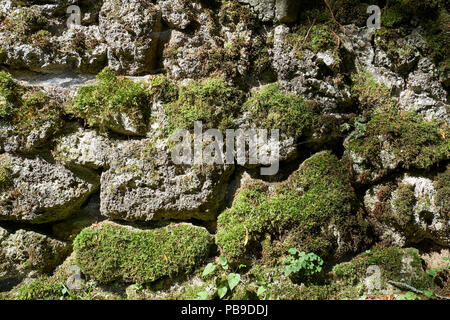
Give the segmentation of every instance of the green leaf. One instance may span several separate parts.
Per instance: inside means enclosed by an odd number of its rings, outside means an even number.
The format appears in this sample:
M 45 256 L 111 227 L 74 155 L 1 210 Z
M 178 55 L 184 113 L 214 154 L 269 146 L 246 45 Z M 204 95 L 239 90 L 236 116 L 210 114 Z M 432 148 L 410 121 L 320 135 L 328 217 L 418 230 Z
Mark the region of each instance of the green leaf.
M 294 255 L 298 252 L 296 248 L 291 248 L 287 251 L 292 255 Z
M 238 285 L 241 279 L 239 274 L 234 273 L 230 273 L 228 276 L 228 284 L 231 291 Z
M 203 278 L 204 277 L 208 275 L 213 273 L 216 269 L 216 264 L 214 263 L 208 263 L 205 268 L 202 274 Z
M 227 293 L 228 289 L 225 285 L 221 285 L 221 287 L 220 285 L 217 291 L 218 295 L 218 296 L 221 300 Z
M 428 298 L 430 298 L 434 297 L 434 291 L 432 290 L 424 290 L 423 293 L 424 296 Z
M 260 286 L 257 291 L 257 296 L 260 297 L 264 295 L 267 289 L 264 287 Z
M 426 271 L 427 273 L 428 274 L 434 278 L 437 277 L 438 274 L 437 273 L 435 269 L 431 269 Z
M 288 276 L 293 272 L 292 267 L 289 265 L 290 266 L 286 266 L 284 270 L 285 275 Z
M 196 300 L 208 300 L 209 296 L 207 291 L 202 291 L 198 293 Z
M 226 258 L 222 256 L 219 257 L 219 262 L 221 265 L 223 269 L 227 270 L 228 268 L 228 262 Z

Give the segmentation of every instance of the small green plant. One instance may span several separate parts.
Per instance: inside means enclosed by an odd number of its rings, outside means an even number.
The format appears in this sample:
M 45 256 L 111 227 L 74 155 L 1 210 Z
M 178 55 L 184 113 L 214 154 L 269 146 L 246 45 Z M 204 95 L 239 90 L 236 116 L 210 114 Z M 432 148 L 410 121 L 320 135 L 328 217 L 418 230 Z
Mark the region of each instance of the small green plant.
M 19 103 L 20 97 L 20 88 L 17 82 L 12 78 L 10 74 L 6 72 L 0 71 L 0 120 L 4 119 L 8 120 L 12 118 L 14 114 L 16 108 Z
M 419 296 L 418 296 L 413 292 L 409 291 L 411 292 L 406 292 L 408 293 L 398 295 L 396 299 L 399 300 L 421 300 Z
M 433 268 L 426 271 L 434 280 L 441 275 L 447 272 L 450 272 L 450 257 L 444 257 L 443 260 L 446 261 L 447 261 L 447 266 Z
M 313 253 L 300 252 L 296 248 L 292 248 L 287 252 L 291 255 L 284 260 L 284 264 L 287 264 L 284 270 L 285 274 L 289 276 L 293 273 L 299 274 L 300 273 L 305 276 L 310 276 L 322 272 L 323 261 L 320 257 Z
M 221 255 L 218 260 L 218 264 L 214 263 L 208 263 L 204 270 L 202 274 L 203 277 L 207 277 L 215 272 L 219 265 L 222 270 L 221 275 L 217 276 L 215 281 L 217 289 L 217 295 L 219 299 L 223 299 L 227 294 L 232 292 L 241 281 L 240 274 L 232 272 L 228 273 L 229 268 L 228 262 L 226 258 Z M 209 295 L 207 291 L 202 291 L 198 293 L 197 300 L 204 300 L 208 299 Z
M 262 300 L 269 300 L 270 298 L 270 294 L 269 290 L 271 286 L 271 284 L 264 280 L 263 277 L 259 276 L 258 276 L 256 280 L 257 280 L 258 288 L 256 293 L 259 299 Z

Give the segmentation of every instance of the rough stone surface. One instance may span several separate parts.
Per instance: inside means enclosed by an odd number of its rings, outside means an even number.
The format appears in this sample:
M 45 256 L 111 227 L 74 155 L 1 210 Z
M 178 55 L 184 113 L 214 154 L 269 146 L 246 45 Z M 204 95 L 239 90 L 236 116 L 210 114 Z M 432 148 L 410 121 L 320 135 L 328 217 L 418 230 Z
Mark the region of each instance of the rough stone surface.
M 417 244 L 424 240 L 430 240 L 441 245 L 446 246 L 450 246 L 450 240 L 448 236 L 450 231 L 450 220 L 446 213 L 446 209 L 437 205 L 435 183 L 430 178 L 406 174 L 395 184 L 380 184 L 368 190 L 364 198 L 365 207 L 369 214 L 369 218 L 380 238 L 387 245 L 395 245 L 401 247 L 406 245 Z
M 207 165 L 191 166 L 176 165 L 172 162 L 170 149 L 165 141 L 153 138 L 137 141 L 129 141 L 119 143 L 111 156 L 110 168 L 101 175 L 101 210 L 102 214 L 114 219 L 139 220 L 148 220 L 166 218 L 184 219 L 195 218 L 207 220 L 212 220 L 216 216 L 225 196 L 226 184 L 234 166 Z
M 154 69 L 155 56 L 158 48 L 158 38 L 161 31 L 161 13 L 157 7 L 145 0 L 120 1 L 106 0 L 103 4 L 100 14 L 99 21 L 99 28 L 106 41 L 108 48 L 108 62 L 109 66 L 112 70 L 133 75 L 149 72 Z
M 26 222 L 33 223 L 42 223 L 61 220 L 66 218 L 78 207 L 84 202 L 91 193 L 95 191 L 98 186 L 94 176 L 88 177 L 89 181 L 82 179 L 61 165 L 56 164 L 52 164 L 39 157 L 32 159 L 15 157 L 17 156 L 6 155 L 4 161 L 8 162 L 8 185 L 0 192 L 0 220 L 5 220 Z
M 69 247 L 66 243 L 36 232 L 23 230 L 18 230 L 14 232 L 10 232 L 0 227 L 0 279 L 16 278 L 20 279 L 29 276 L 35 276 L 39 274 L 48 273 L 52 271 L 58 264 L 62 262 L 68 252 Z

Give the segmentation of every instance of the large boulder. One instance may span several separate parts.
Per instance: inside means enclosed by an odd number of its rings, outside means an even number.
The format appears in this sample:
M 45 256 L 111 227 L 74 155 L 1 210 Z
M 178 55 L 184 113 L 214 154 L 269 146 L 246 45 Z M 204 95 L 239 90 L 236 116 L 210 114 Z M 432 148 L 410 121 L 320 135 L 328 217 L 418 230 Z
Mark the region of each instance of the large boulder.
M 134 220 L 149 220 L 173 218 L 178 219 L 186 219 L 195 218 L 205 220 L 213 220 L 223 204 L 227 187 L 226 183 L 233 170 L 233 165 L 178 165 L 173 162 L 170 147 L 167 143 L 167 139 L 160 139 L 154 137 L 136 141 L 123 141 L 118 144 L 111 156 L 109 169 L 101 175 L 101 214 L 113 219 Z
M 76 256 L 76 262 L 83 273 L 103 283 L 107 283 L 116 280 L 120 280 L 130 283 L 138 283 L 142 284 L 152 282 L 163 277 L 192 272 L 208 255 L 213 238 L 206 229 L 188 224 L 174 224 L 164 227 L 146 230 L 141 230 L 108 222 L 85 229 L 78 235 L 74 242 L 74 249 Z
M 5 173 L 0 180 L 0 220 L 18 221 L 32 223 L 46 223 L 65 219 L 73 213 L 98 187 L 98 178 L 84 171 L 76 175 L 59 164 L 53 164 L 38 156 L 30 159 L 5 154 L 0 157 L 0 165 Z

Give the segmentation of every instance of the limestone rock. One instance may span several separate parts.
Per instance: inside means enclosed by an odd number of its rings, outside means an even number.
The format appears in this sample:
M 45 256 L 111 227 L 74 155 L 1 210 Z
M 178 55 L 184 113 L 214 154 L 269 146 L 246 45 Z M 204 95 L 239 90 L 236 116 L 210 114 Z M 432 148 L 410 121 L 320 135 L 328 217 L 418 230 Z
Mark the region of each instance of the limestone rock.
M 108 47 L 108 63 L 110 68 L 115 71 L 132 75 L 136 75 L 152 71 L 156 66 L 156 62 L 155 58 L 158 50 L 158 36 L 161 31 L 161 12 L 157 6 L 146 0 L 119 1 L 111 0 L 105 0 L 101 9 L 99 19 L 99 27 Z
M 170 150 L 165 139 L 157 139 L 153 137 L 139 141 L 126 141 L 119 143 L 111 156 L 110 167 L 101 177 L 101 213 L 113 219 L 136 220 L 147 220 L 174 218 L 179 219 L 186 219 L 195 218 L 205 220 L 210 220 L 214 219 L 225 198 L 226 184 L 234 166 L 220 165 L 198 165 L 190 166 L 173 164 Z
M 366 209 L 369 214 L 369 218 L 380 238 L 387 245 L 405 246 L 419 243 L 424 240 L 430 240 L 443 246 L 450 247 L 450 241 L 448 235 L 450 231 L 450 217 L 448 216 L 449 208 L 447 203 L 441 199 L 448 191 L 448 187 L 443 186 L 438 182 L 448 176 L 447 172 L 436 177 L 434 182 L 430 178 L 406 174 L 396 183 L 387 183 L 378 185 L 368 190 L 365 196 L 364 201 Z
M 58 264 L 62 262 L 68 252 L 69 247 L 66 243 L 36 232 L 23 230 L 21 229 L 14 232 L 10 232 L 0 227 L 0 279 L 16 278 L 21 279 L 27 276 L 42 274 L 51 272 Z
M 2 162 L 6 168 L 6 181 L 0 193 L 0 220 L 18 221 L 32 223 L 43 223 L 61 220 L 66 218 L 85 201 L 90 194 L 95 191 L 98 186 L 95 176 L 84 175 L 88 180 L 82 179 L 61 165 L 56 164 L 52 164 L 39 157 L 30 159 L 9 155 L 2 155 Z

